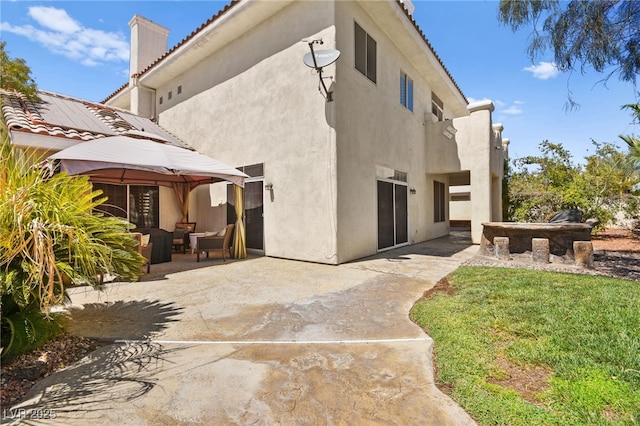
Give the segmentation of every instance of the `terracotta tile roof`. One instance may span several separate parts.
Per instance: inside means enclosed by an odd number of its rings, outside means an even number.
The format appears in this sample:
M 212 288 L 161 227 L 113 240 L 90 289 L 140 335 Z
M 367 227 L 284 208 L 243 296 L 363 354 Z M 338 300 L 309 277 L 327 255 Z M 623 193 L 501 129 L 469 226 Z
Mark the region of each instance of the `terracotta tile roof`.
M 233 0 L 216 14 L 210 18 L 164 54 L 150 64 L 142 71 L 134 75 L 137 77 L 144 74 L 156 66 L 180 47 L 196 36 L 202 30 L 217 20 L 236 5 L 243 0 Z M 468 104 L 468 100 L 451 74 L 444 64 L 442 60 L 435 50 L 401 0 L 396 0 L 397 4 L 404 12 L 407 17 L 428 47 L 451 80 L 456 88 Z M 102 102 L 105 103 L 112 98 L 130 86 L 128 81 L 105 98 Z
M 130 112 L 99 104 L 46 91 L 39 91 L 40 102 L 29 101 L 20 93 L 0 90 L 1 107 L 2 117 L 10 132 L 21 132 L 81 141 L 86 141 L 109 136 L 119 135 L 131 130 L 142 130 L 159 135 L 173 145 L 186 146 L 179 139 L 149 119 L 133 115 Z

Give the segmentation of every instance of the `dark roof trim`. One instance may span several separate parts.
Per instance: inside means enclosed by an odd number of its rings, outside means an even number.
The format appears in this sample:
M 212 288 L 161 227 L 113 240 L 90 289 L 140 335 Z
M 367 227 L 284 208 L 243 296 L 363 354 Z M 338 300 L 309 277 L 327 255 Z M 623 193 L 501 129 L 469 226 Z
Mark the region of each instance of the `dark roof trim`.
M 173 47 L 141 71 L 132 75 L 135 78 L 141 76 L 160 63 L 175 51 L 192 39 L 205 28 L 217 20 L 238 4 L 242 0 L 231 0 L 229 4 L 228 4 L 196 29 L 179 42 Z M 130 83 L 126 83 L 100 102 L 105 103 L 109 100 L 128 87 Z
M 470 102 L 468 100 L 446 66 L 444 64 L 442 60 L 433 47 L 410 13 L 401 0 L 396 0 L 396 2 L 403 11 L 425 43 L 437 60 L 451 80 L 456 88 L 464 99 L 467 104 Z
M 145 69 L 133 75 L 134 78 L 141 76 L 160 63 L 175 51 L 192 39 L 206 27 L 217 20 L 242 1 L 240 0 L 232 0 L 224 8 L 219 11 L 164 54 L 146 67 Z M 397 5 L 402 9 L 404 13 L 423 40 L 429 49 L 434 55 L 461 95 L 468 104 L 468 100 L 451 74 L 444 64 L 442 60 L 424 34 L 401 0 L 396 0 Z M 125 83 L 119 88 L 100 102 L 105 103 L 127 88 L 130 83 Z

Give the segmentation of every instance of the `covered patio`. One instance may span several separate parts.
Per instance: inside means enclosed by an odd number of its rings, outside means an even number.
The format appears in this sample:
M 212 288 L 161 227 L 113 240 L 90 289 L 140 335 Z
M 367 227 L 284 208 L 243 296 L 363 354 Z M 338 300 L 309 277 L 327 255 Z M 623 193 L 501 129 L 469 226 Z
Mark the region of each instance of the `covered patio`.
M 153 245 L 150 263 L 156 264 L 172 260 L 172 248 L 176 243 L 176 238 L 182 241 L 183 252 L 190 239 L 189 234 L 195 231 L 195 223 L 189 222 L 189 200 L 191 191 L 198 186 L 225 181 L 233 184 L 234 203 L 236 211 L 236 220 L 233 229 L 233 240 L 231 244 L 228 237 L 224 239 L 225 243 L 233 247 L 233 257 L 239 259 L 246 258 L 246 240 L 243 219 L 243 188 L 246 175 L 234 168 L 216 160 L 188 149 L 171 145 L 162 136 L 142 131 L 129 131 L 121 135 L 102 138 L 78 144 L 58 152 L 48 157 L 47 161 L 54 163 L 54 169 L 73 175 L 87 175 L 93 183 L 124 185 L 132 184 L 139 185 L 165 186 L 173 189 L 177 203 L 182 216 L 181 221 L 175 224 L 175 229 L 171 231 L 149 227 L 133 230 L 149 236 Z
M 152 120 L 132 114 L 126 111 L 79 99 L 43 91 L 39 91 L 40 102 L 29 101 L 18 93 L 0 90 L 2 101 L 2 117 L 7 125 L 11 143 L 15 147 L 28 153 L 34 163 L 49 159 L 56 162 L 58 169 L 73 174 L 88 175 L 93 183 L 114 188 L 125 188 L 123 202 L 126 208 L 117 207 L 118 215 L 132 221 L 128 207 L 131 197 L 129 187 L 146 188 L 156 188 L 159 218 L 150 227 L 172 234 L 175 225 L 189 221 L 189 201 L 191 192 L 197 187 L 219 182 L 228 182 L 233 184 L 234 207 L 237 212 L 234 226 L 233 255 L 237 258 L 246 257 L 246 242 L 243 205 L 243 191 L 245 174 L 226 164 L 198 153 Z M 202 222 L 200 230 L 209 230 Z M 219 222 L 226 220 L 220 216 Z

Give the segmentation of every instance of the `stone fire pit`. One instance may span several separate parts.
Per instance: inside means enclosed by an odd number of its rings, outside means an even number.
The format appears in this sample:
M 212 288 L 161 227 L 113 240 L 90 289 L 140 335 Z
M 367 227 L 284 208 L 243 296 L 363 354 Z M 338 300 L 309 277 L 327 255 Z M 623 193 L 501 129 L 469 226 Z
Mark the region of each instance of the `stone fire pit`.
M 483 224 L 483 233 L 480 246 L 479 255 L 492 256 L 495 252 L 494 237 L 509 237 L 508 244 L 510 253 L 524 253 L 532 250 L 532 239 L 547 239 L 549 244 L 549 253 L 558 256 L 567 256 L 573 259 L 573 242 L 578 241 L 591 241 L 592 224 L 583 223 L 530 223 L 508 222 L 489 222 Z

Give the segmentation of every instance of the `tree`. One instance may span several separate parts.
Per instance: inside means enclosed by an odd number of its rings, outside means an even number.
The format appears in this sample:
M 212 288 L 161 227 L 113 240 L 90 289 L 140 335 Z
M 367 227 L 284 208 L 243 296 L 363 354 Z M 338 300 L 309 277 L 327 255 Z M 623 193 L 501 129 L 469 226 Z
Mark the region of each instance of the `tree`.
M 620 80 L 635 84 L 640 68 L 640 0 L 572 0 L 562 3 L 557 0 L 500 0 L 498 18 L 501 22 L 510 26 L 513 32 L 530 23 L 533 27 L 530 44 L 527 51 L 532 60 L 549 48 L 553 49 L 555 65 L 561 71 L 572 71 L 578 69 L 583 73 L 588 66 L 601 73 L 613 66 L 605 81 L 613 75 L 618 73 Z
M 107 200 L 99 191 L 94 191 L 87 177 L 68 176 L 65 172 L 50 176 L 48 170 L 35 166 L 27 154 L 14 148 L 6 137 L 0 144 L 0 300 L 2 357 L 12 357 L 43 344 L 61 329 L 49 313 L 49 306 L 63 303 L 66 298 L 66 288 L 71 285 L 89 285 L 100 288 L 103 275 L 109 275 L 126 280 L 136 280 L 142 273 L 141 267 L 146 261 L 137 251 L 136 242 L 128 231 L 131 225 L 123 219 L 95 214 L 95 208 Z
M 37 86 L 34 80 L 31 76 L 31 71 L 24 60 L 20 58 L 10 59 L 6 50 L 6 42 L 0 40 L 0 88 L 7 90 L 14 90 L 19 92 L 26 96 L 29 100 L 37 101 L 39 99 L 37 93 Z
M 511 206 L 508 216 L 514 220 L 528 222 L 546 222 L 552 214 L 560 210 L 580 207 L 570 201 L 573 197 L 567 197 L 563 194 L 569 191 L 579 172 L 579 168 L 572 163 L 570 152 L 560 144 L 555 144 L 545 140 L 538 145 L 543 155 L 537 156 L 530 156 L 513 160 L 514 170 L 511 174 L 509 185 L 509 198 L 511 202 Z
M 533 222 L 546 222 L 553 213 L 565 209 L 578 209 L 582 214 L 584 219 L 595 218 L 604 226 L 608 224 L 619 211 L 629 218 L 637 214 L 639 198 L 629 194 L 632 187 L 640 182 L 640 178 L 633 168 L 628 167 L 627 155 L 621 152 L 612 143 L 600 143 L 592 141 L 596 149 L 595 153 L 587 158 L 584 166 L 574 164 L 569 153 L 562 145 L 544 141 L 539 145 L 542 155 L 525 157 L 513 160 L 515 171 L 510 174 L 509 189 L 509 196 L 511 203 L 508 217 L 516 221 Z
M 627 144 L 629 151 L 629 159 L 633 168 L 640 174 L 640 139 L 634 135 L 620 135 L 619 137 Z M 633 112 L 635 121 L 640 124 L 640 104 L 629 104 L 624 106 L 621 108 L 630 110 Z
M 609 197 L 622 196 L 630 192 L 636 184 L 640 182 L 640 174 L 636 173 L 635 167 L 629 160 L 629 155 L 619 151 L 617 146 L 610 143 L 599 143 L 593 140 L 592 143 L 596 149 L 596 154 L 586 157 L 586 164 L 584 167 L 584 173 L 586 184 L 591 186 L 591 192 L 601 197 Z

